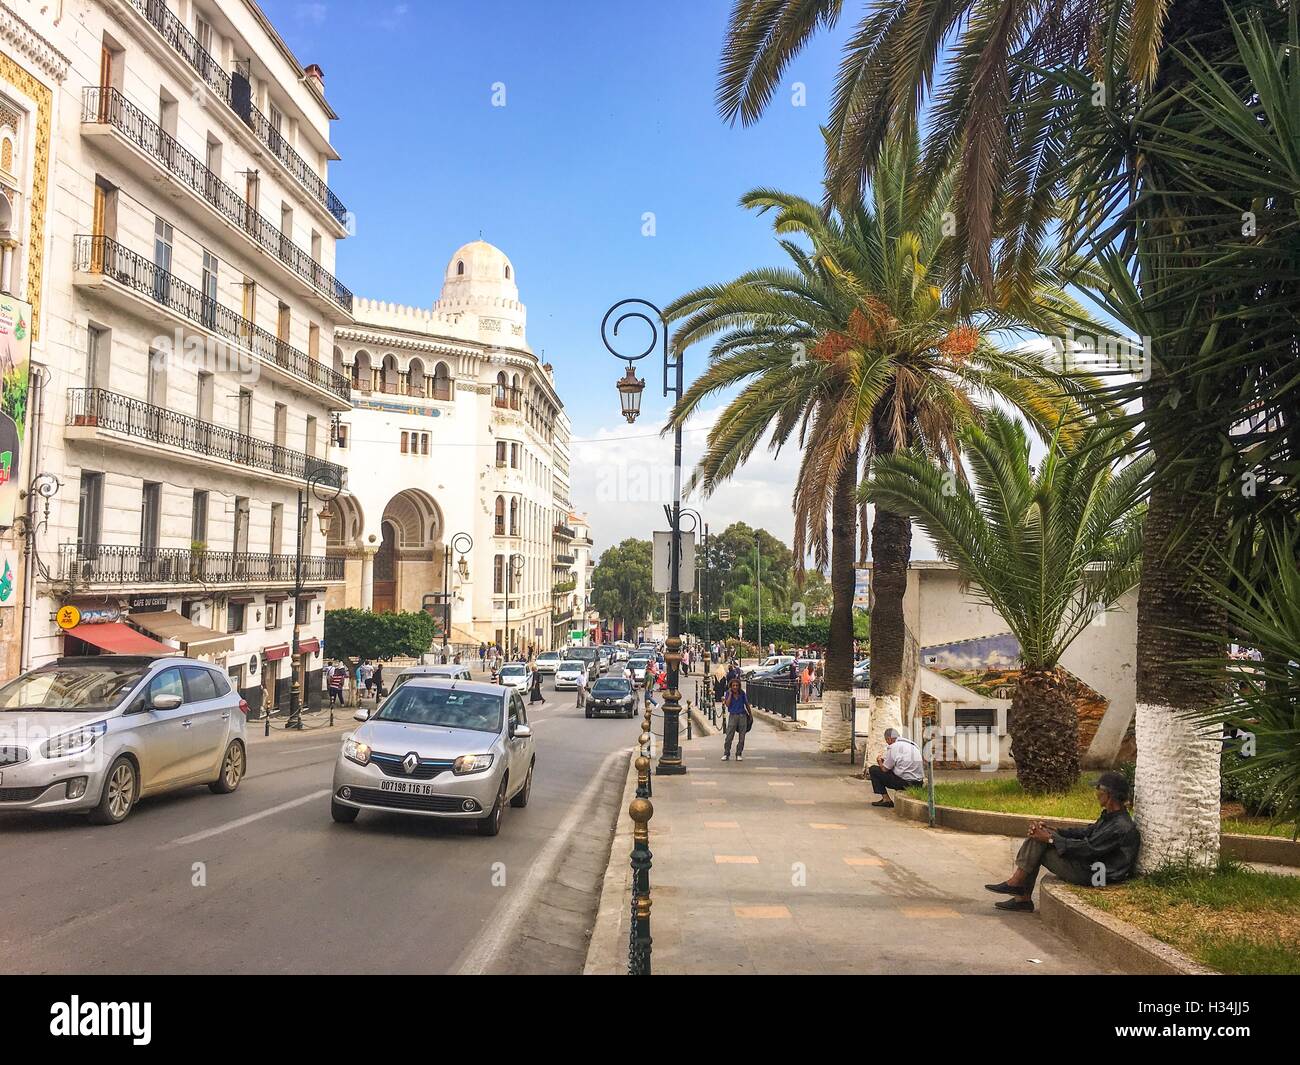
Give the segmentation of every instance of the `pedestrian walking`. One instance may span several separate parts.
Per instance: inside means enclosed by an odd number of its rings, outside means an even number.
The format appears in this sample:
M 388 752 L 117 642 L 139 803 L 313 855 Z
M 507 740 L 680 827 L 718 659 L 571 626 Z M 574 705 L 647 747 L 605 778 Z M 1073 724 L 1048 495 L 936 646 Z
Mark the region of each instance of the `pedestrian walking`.
M 330 706 L 337 704 L 342 707 L 344 701 L 344 687 L 346 675 L 346 671 L 341 664 L 335 664 L 329 669 L 327 686 Z
M 730 759 L 733 738 L 737 736 L 736 761 L 742 761 L 746 735 L 752 725 L 753 720 L 746 695 L 738 679 L 733 681 L 723 700 L 727 711 L 724 740 L 724 754 L 722 760 L 726 761 Z
M 385 693 L 383 682 L 383 676 L 382 663 L 377 663 L 374 668 L 372 678 L 376 694 L 377 700 L 382 700 Z
M 576 707 L 584 710 L 590 694 L 588 687 L 588 679 L 584 672 L 583 677 L 577 682 L 576 689 Z
M 482 671 L 485 667 L 485 663 L 487 652 L 487 648 L 485 643 L 481 642 L 479 647 L 478 654 L 480 661 L 480 668 Z
M 542 674 L 538 671 L 534 670 L 532 677 L 532 683 L 529 703 L 531 704 L 543 701 L 544 697 L 542 691 Z
M 646 668 L 644 680 L 645 694 L 645 701 L 648 706 L 653 707 L 657 706 L 658 704 L 654 697 L 654 692 L 656 677 L 656 666 L 652 663 L 648 663 Z

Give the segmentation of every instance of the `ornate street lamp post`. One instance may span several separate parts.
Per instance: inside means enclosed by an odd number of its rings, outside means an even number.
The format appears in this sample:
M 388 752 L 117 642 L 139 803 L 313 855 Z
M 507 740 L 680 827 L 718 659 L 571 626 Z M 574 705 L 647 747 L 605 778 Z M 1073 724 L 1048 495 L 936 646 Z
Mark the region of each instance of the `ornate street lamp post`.
M 311 500 L 315 499 L 320 505 L 318 520 L 322 537 L 327 540 L 332 517 L 331 504 L 342 492 L 342 480 L 336 468 L 322 466 L 310 475 L 305 489 L 299 489 L 297 499 L 297 528 L 294 577 L 294 623 L 292 641 L 293 680 L 291 690 L 289 721 L 284 725 L 286 729 L 303 729 L 301 718 L 303 673 L 301 660 L 300 637 L 302 617 L 301 599 L 303 588 L 303 538 L 307 523 L 310 519 Z
M 684 386 L 683 357 L 670 358 L 667 325 L 659 308 L 646 300 L 626 299 L 615 304 L 606 312 L 601 325 L 602 342 L 611 354 L 627 363 L 626 373 L 617 383 L 622 413 L 631 425 L 640 413 L 640 400 L 645 382 L 635 376 L 634 364 L 658 348 L 661 352 L 663 373 L 663 394 L 680 401 Z M 668 637 L 665 658 L 668 674 L 663 713 L 664 721 L 663 743 L 656 771 L 660 776 L 685 773 L 679 737 L 680 694 L 679 675 L 681 648 L 681 593 L 680 589 L 682 433 L 679 424 L 674 431 L 674 484 L 671 510 L 670 587 L 668 598 Z M 638 354 L 625 354 L 636 347 L 616 347 L 620 329 L 628 321 L 645 323 L 650 329 L 650 342 Z
M 444 550 L 444 587 L 443 596 L 444 604 L 443 649 L 442 657 L 445 665 L 449 660 L 449 634 L 451 626 L 451 597 L 450 576 L 453 554 L 459 553 L 460 557 L 457 570 L 462 582 L 468 581 L 469 571 L 465 555 L 472 550 L 474 545 L 472 537 L 467 533 L 461 532 L 454 535 Z
M 512 661 L 512 639 L 509 624 L 509 618 L 510 598 L 524 569 L 524 558 L 517 554 L 510 556 L 506 563 L 504 576 L 505 586 L 505 614 L 504 655 L 507 662 Z

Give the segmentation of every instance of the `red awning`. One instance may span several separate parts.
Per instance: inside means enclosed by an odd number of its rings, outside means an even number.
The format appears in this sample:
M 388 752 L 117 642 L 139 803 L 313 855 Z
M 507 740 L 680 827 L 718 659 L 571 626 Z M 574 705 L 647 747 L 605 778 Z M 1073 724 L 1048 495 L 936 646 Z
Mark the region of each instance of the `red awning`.
M 111 653 L 157 655 L 177 655 L 177 649 L 154 640 L 121 622 L 108 622 L 97 624 L 81 624 L 67 630 L 68 634 Z
M 319 639 L 314 639 L 300 640 L 299 647 L 300 653 L 314 653 L 319 651 L 320 647 Z
M 282 645 L 264 649 L 263 656 L 267 662 L 283 659 L 289 655 L 290 649 L 288 645 Z

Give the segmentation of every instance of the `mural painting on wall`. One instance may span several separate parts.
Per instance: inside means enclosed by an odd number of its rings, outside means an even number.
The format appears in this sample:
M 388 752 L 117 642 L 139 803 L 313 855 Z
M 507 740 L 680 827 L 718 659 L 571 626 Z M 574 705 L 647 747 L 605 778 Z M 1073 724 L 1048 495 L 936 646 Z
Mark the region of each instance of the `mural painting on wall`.
M 18 507 L 20 490 L 24 480 L 25 439 L 30 370 L 32 309 L 30 304 L 8 295 L 0 295 L 0 528 L 12 527 Z
M 1020 644 L 1010 632 L 983 637 L 924 647 L 921 651 L 921 662 L 923 666 L 970 690 L 989 698 L 1012 699 L 1019 674 Z M 1109 704 L 1107 700 L 1078 678 L 1068 674 L 1075 687 L 1074 699 L 1079 718 L 1080 749 L 1086 750 Z

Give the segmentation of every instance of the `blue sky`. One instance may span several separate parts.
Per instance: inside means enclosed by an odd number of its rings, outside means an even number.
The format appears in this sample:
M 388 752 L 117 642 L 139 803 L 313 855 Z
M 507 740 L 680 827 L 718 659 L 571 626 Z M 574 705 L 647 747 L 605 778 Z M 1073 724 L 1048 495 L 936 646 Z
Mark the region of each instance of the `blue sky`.
M 368 3 L 339 0 L 263 0 L 263 7 L 302 63 L 319 63 L 325 71 L 327 96 L 340 117 L 331 135 L 343 159 L 332 166 L 330 183 L 356 216 L 357 234 L 340 246 L 337 274 L 359 295 L 428 307 L 436 297 L 446 263 L 457 246 L 480 235 L 511 256 L 527 312 L 529 343 L 554 366 L 578 439 L 610 442 L 576 450 L 573 503 L 593 513 L 598 541 L 605 546 L 627 535 L 646 535 L 658 504 L 616 485 L 610 463 L 666 461 L 652 433 L 664 410 L 657 367 L 648 373 L 643 418 L 630 430 L 619 416 L 613 382 L 622 368 L 601 346 L 598 325 L 608 305 L 628 295 L 663 303 L 697 285 L 780 259 L 767 222 L 736 207 L 740 194 L 757 185 L 773 185 L 815 197 L 820 194 L 821 136 L 842 38 L 859 11 L 849 4 L 837 32 L 819 36 L 790 69 L 765 118 L 754 128 L 729 128 L 714 105 L 715 76 L 730 0 L 612 0 Z M 709 503 L 718 527 L 740 517 L 788 536 L 792 455 L 752 464 L 741 483 Z M 688 376 L 699 372 L 707 353 L 699 347 L 688 354 Z M 656 236 L 642 236 L 644 213 L 654 212 Z M 493 107 L 493 84 L 504 84 L 506 107 Z M 793 106 L 794 83 L 806 86 L 806 106 Z

